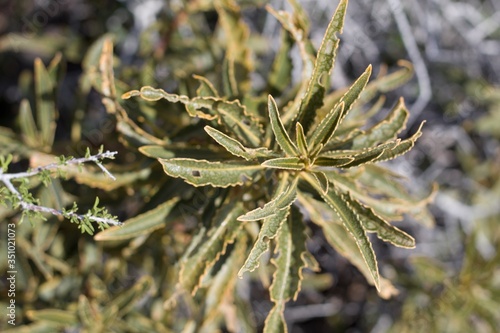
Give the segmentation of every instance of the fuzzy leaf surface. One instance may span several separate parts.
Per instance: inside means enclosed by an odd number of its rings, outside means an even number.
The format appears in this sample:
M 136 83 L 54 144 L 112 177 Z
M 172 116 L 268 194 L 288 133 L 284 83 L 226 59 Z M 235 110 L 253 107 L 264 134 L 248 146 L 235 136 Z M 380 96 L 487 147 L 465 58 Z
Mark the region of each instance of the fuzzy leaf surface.
M 342 32 L 347 5 L 347 0 L 341 0 L 328 26 L 318 52 L 314 67 L 305 95 L 302 99 L 299 109 L 298 120 L 304 128 L 305 133 L 307 134 L 316 114 L 316 110 L 320 108 L 323 104 L 323 99 L 326 89 L 326 83 L 333 68 L 337 49 L 339 44 L 339 40 L 337 34 Z
M 195 186 L 201 186 L 210 185 L 216 187 L 223 187 L 241 185 L 247 181 L 254 178 L 263 168 L 262 166 L 245 162 L 234 161 L 222 162 L 211 162 L 204 160 L 198 160 L 186 158 L 174 158 L 170 159 L 158 159 L 163 166 L 165 173 L 173 177 L 178 177 L 182 178 L 188 183 Z

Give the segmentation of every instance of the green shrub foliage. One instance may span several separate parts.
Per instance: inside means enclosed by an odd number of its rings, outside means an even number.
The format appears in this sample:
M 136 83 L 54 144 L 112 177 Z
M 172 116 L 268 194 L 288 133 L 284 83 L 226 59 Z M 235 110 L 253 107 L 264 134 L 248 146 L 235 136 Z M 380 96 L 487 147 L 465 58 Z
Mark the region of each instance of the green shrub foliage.
M 266 8 L 282 25 L 281 45 L 269 70 L 257 67 L 258 50 L 251 47 L 255 38 L 243 20 L 238 5 L 230 0 L 193 3 L 181 10 L 186 16 L 176 24 L 188 26 L 194 36 L 183 38 L 177 30 L 171 34 L 172 48 L 162 61 L 152 56 L 139 68 L 124 69 L 113 58 L 113 37 L 105 35 L 91 47 L 83 60 L 84 74 L 81 79 L 83 97 L 92 88 L 100 93 L 107 113 L 115 118 L 119 140 L 135 157 L 135 162 L 125 167 L 109 166 L 117 181 L 105 180 L 97 173 L 70 174 L 79 183 L 109 191 L 122 188 L 144 199 L 133 218 L 96 234 L 92 241 L 79 242 L 83 273 L 68 285 L 85 285 L 88 291 L 67 304 L 66 309 L 30 310 L 27 314 L 36 327 L 68 327 L 78 325 L 89 331 L 150 331 L 212 332 L 222 325 L 232 331 L 253 331 L 255 324 L 247 313 L 248 301 L 236 287 L 258 278 L 267 286 L 273 306 L 265 320 L 264 332 L 287 332 L 284 314 L 286 302 L 297 298 L 303 281 L 320 268 L 307 248 L 309 222 L 320 227 L 330 245 L 357 267 L 385 299 L 398 292 L 388 280 L 380 276 L 375 253 L 368 233 L 401 248 L 415 248 L 415 238 L 390 223 L 408 217 L 429 226 L 434 222 L 426 207 L 432 196 L 416 197 L 400 184 L 400 177 L 380 164 L 409 152 L 422 134 L 422 124 L 407 138 L 397 137 L 405 128 L 409 113 L 401 98 L 379 122 L 369 120 L 382 109 L 385 101 L 383 94 L 400 86 L 412 76 L 412 65 L 401 60 L 399 70 L 373 78 L 371 65 L 348 87 L 331 91 L 329 84 L 347 9 L 347 1 L 340 1 L 317 51 L 308 37 L 309 22 L 299 5 L 292 1 L 294 11 L 290 13 Z M 35 136 L 32 121 L 23 125 L 25 145 L 51 154 L 54 119 L 47 119 Z M 154 67 L 161 65 L 173 68 L 168 78 L 176 80 L 172 89 L 155 88 Z M 211 37 L 201 30 L 198 18 L 207 10 L 215 10 L 218 15 L 216 31 Z M 302 64 L 301 80 L 293 82 L 291 52 L 296 45 Z M 267 82 L 259 86 L 252 83 L 251 76 L 254 71 L 266 72 Z M 118 285 L 133 269 L 140 278 L 131 286 Z M 38 79 L 53 75 L 53 66 L 38 72 Z M 42 99 L 37 108 L 54 108 L 50 102 Z M 66 263 L 60 262 L 61 279 L 65 280 Z M 141 52 L 152 55 L 154 50 L 144 44 Z M 29 104 L 23 103 L 21 112 L 30 115 Z M 122 290 L 113 298 L 109 286 Z M 103 248 L 111 253 L 104 261 Z M 53 265 L 41 257 L 42 265 Z M 57 298 L 55 290 L 46 297 Z

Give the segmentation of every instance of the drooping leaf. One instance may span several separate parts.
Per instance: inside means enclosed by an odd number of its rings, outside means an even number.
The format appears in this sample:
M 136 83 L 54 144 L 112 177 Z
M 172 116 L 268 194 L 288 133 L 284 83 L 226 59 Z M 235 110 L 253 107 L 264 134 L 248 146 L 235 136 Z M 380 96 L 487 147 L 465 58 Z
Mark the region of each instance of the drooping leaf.
M 298 150 L 294 143 L 291 140 L 281 121 L 280 117 L 276 103 L 271 95 L 269 95 L 268 100 L 268 107 L 271 126 L 277 142 L 286 155 L 291 156 L 298 156 Z
M 165 220 L 167 216 L 179 200 L 178 198 L 174 198 L 169 200 L 153 209 L 129 219 L 124 222 L 122 226 L 114 226 L 100 232 L 93 237 L 97 241 L 106 241 L 130 239 L 141 235 L 150 233 L 165 226 Z
M 221 162 L 211 162 L 204 160 L 198 160 L 186 158 L 174 158 L 170 159 L 158 159 L 163 166 L 165 173 L 173 177 L 178 177 L 182 178 L 188 183 L 195 186 L 200 186 L 209 185 L 217 187 L 225 187 L 229 186 L 242 185 L 247 181 L 255 178 L 256 176 L 264 167 L 258 164 L 253 164 L 246 162 L 233 161 Z
M 327 82 L 335 61 L 336 51 L 339 44 L 339 40 L 337 34 L 342 32 L 347 5 L 347 1 L 341 0 L 326 30 L 323 40 L 319 49 L 313 71 L 305 95 L 302 99 L 300 106 L 297 120 L 301 123 L 304 128 L 304 132 L 307 134 L 316 114 L 316 110 L 322 106 L 326 88 L 325 83 Z
M 286 157 L 282 158 L 276 158 L 267 160 L 261 164 L 263 167 L 280 169 L 295 170 L 303 170 L 305 166 L 304 162 L 299 158 L 297 157 Z
M 305 225 L 302 220 L 302 216 L 297 208 L 292 207 L 292 213 L 284 224 L 279 235 L 277 245 L 278 257 L 272 260 L 277 269 L 273 277 L 273 282 L 270 288 L 270 293 L 271 299 L 275 304 L 269 315 L 269 319 L 266 319 L 264 332 L 285 332 L 287 331 L 283 316 L 284 307 L 286 302 L 291 299 L 295 299 L 301 287 L 302 275 L 302 270 L 305 266 L 304 255 L 307 251 L 305 245 Z
M 312 180 L 310 175 L 304 174 L 302 176 L 315 188 L 325 201 L 337 214 L 342 221 L 344 226 L 349 232 L 354 239 L 361 253 L 377 289 L 380 290 L 380 282 L 377 263 L 374 251 L 363 227 L 359 216 L 349 202 L 350 200 L 350 195 L 341 193 L 334 187 L 330 186 L 329 192 L 325 195 L 320 187 Z
M 395 139 L 398 133 L 405 128 L 409 113 L 404 103 L 404 100 L 401 98 L 396 106 L 391 111 L 385 119 L 364 133 L 354 138 L 353 142 L 352 149 L 357 149 L 370 147 L 377 143 L 380 143 Z
M 201 280 L 208 270 L 219 259 L 220 255 L 225 253 L 227 245 L 233 243 L 238 231 L 242 226 L 241 222 L 237 221 L 237 217 L 243 213 L 243 206 L 239 203 L 228 204 L 223 207 L 214 218 L 214 224 L 208 231 L 197 249 L 182 261 L 179 276 L 179 285 L 185 290 L 194 295 L 199 286 Z
M 265 148 L 249 148 L 245 147 L 239 142 L 214 128 L 209 126 L 205 126 L 205 131 L 218 143 L 222 146 L 228 151 L 234 155 L 241 157 L 249 161 L 257 158 L 258 157 L 270 157 L 274 153 Z
M 276 194 L 272 200 L 264 205 L 264 207 L 255 209 L 238 218 L 239 221 L 254 221 L 269 217 L 275 214 L 284 209 L 287 209 L 295 200 L 296 196 L 296 192 L 298 177 L 295 177 L 292 181 L 288 181 L 288 177 L 283 177 L 282 181 L 281 181 Z

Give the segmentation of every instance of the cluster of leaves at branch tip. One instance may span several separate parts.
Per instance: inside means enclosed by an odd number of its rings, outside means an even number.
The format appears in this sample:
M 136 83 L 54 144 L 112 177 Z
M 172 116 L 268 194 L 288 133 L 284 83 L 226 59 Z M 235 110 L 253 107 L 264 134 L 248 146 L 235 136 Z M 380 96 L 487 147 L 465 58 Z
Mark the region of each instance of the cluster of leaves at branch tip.
M 320 226 L 331 245 L 358 267 L 384 298 L 394 294 L 395 288 L 385 279 L 380 277 L 375 254 L 366 232 L 375 233 L 382 240 L 403 248 L 414 248 L 415 239 L 389 222 L 401 219 L 404 213 L 431 225 L 432 219 L 424 207 L 432 198 L 432 194 L 418 199 L 413 198 L 398 182 L 394 174 L 376 163 L 393 159 L 409 151 L 421 135 L 423 122 L 409 138 L 401 139 L 397 135 L 405 128 L 409 112 L 401 98 L 383 120 L 365 130 L 367 120 L 382 108 L 385 99 L 382 95 L 367 112 L 365 107 L 377 94 L 389 91 L 407 81 L 412 76 L 412 66 L 406 62 L 399 62 L 403 68 L 386 76 L 382 75 L 370 82 L 372 67 L 368 67 L 349 88 L 330 92 L 328 82 L 334 65 L 347 7 L 346 0 L 340 1 L 317 53 L 307 38 L 307 19 L 302 11 L 287 13 L 267 8 L 283 26 L 285 36 L 269 76 L 270 86 L 262 91 L 251 91 L 246 83 L 252 68 L 246 53 L 233 51 L 246 42 L 248 33 L 244 25 L 235 24 L 224 26 L 228 13 L 219 8 L 224 32 L 229 35 L 239 34 L 240 39 L 229 38 L 223 74 L 222 93 L 206 78 L 198 75 L 193 77 L 200 83 L 195 96 L 179 95 L 148 86 L 122 94 L 123 99 L 138 97 L 149 102 L 164 100 L 176 104 L 182 104 L 190 117 L 200 119 L 205 133 L 221 147 L 207 149 L 207 158 L 194 158 L 178 152 L 175 144 L 143 145 L 138 149 L 147 156 L 158 159 L 167 175 L 181 179 L 194 186 L 207 186 L 223 188 L 222 205 L 209 224 L 201 229 L 181 261 L 178 288 L 194 294 L 203 285 L 202 281 L 233 243 L 246 249 L 248 237 L 253 240 L 238 275 L 253 271 L 264 263 L 264 253 L 272 251 L 275 272 L 270 290 L 271 298 L 275 305 L 266 321 L 265 332 L 280 332 L 286 330 L 283 314 L 286 301 L 296 298 L 301 286 L 304 267 L 317 267 L 305 246 L 307 226 L 296 206 L 307 210 L 312 222 Z M 298 46 L 303 64 L 302 81 L 295 87 L 293 96 L 285 93 L 291 81 L 291 61 L 289 53 L 293 44 Z M 249 226 L 256 223 L 260 226 L 258 235 L 248 234 Z M 97 237 L 112 237 L 116 229 L 104 232 Z M 261 191 L 245 191 L 252 184 Z M 251 200 L 243 200 L 244 194 L 251 195 Z

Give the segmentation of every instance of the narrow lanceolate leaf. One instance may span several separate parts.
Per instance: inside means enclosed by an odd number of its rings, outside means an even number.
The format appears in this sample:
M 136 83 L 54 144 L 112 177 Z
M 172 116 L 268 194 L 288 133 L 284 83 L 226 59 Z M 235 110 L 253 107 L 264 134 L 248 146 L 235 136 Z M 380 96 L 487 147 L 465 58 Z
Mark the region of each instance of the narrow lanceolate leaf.
M 307 134 L 316 114 L 316 110 L 322 106 L 326 89 L 325 84 L 327 82 L 334 65 L 336 53 L 339 44 L 339 40 L 337 34 L 342 32 L 347 5 L 347 0 L 341 0 L 328 26 L 322 42 L 317 54 L 316 61 L 314 67 L 305 95 L 302 99 L 299 109 L 298 120 L 303 125 L 305 133 Z
M 308 145 L 306 141 L 305 132 L 304 134 L 303 128 L 301 124 L 297 122 L 296 125 L 296 140 L 298 149 L 302 157 L 307 157 L 308 155 Z
M 387 141 L 396 139 L 397 134 L 405 128 L 409 113 L 404 103 L 404 100 L 401 98 L 396 106 L 391 111 L 385 119 L 364 133 L 354 138 L 352 148 L 355 149 L 366 148 L 372 146 L 377 143 L 381 143 Z
M 79 324 L 79 319 L 74 311 L 70 311 L 55 309 L 44 309 L 42 310 L 31 310 L 27 311 L 27 316 L 30 320 L 35 321 L 42 321 L 46 323 L 56 324 L 61 325 L 68 327 Z M 25 331 L 28 332 L 29 330 Z
M 349 202 L 351 196 L 338 192 L 332 185 L 327 195 L 323 194 L 322 191 L 313 180 L 311 180 L 309 175 L 303 175 L 313 187 L 315 187 L 318 192 L 329 206 L 333 209 L 342 221 L 344 227 L 347 229 L 354 239 L 361 253 L 377 289 L 378 291 L 380 288 L 380 282 L 378 269 L 374 251 L 363 227 L 360 217 Z
M 54 100 L 54 84 L 51 79 L 49 74 L 41 59 L 37 58 L 35 61 L 35 84 L 36 102 L 37 122 L 41 137 L 42 143 L 46 146 L 51 146 L 53 142 L 55 133 L 57 113 Z
M 322 167 L 340 167 L 345 165 L 355 160 L 354 159 L 353 157 L 341 157 L 319 156 L 319 157 L 315 159 L 314 164 L 315 166 Z
M 366 149 L 355 155 L 351 156 L 354 160 L 350 162 L 341 166 L 341 168 L 348 168 L 362 165 L 371 162 L 378 160 L 386 151 L 390 151 L 396 147 L 399 143 L 399 138 L 398 140 L 382 144 L 372 148 Z
M 327 114 L 327 115 L 319 124 L 312 134 L 309 140 L 309 146 L 313 149 L 319 144 L 323 144 L 323 146 L 328 142 L 334 133 L 338 126 L 341 118 L 343 114 L 345 103 L 341 102 Z
M 269 244 L 270 240 L 275 238 L 280 231 L 290 212 L 290 208 L 288 207 L 269 217 L 265 218 L 260 230 L 258 237 L 251 250 L 244 264 L 238 272 L 238 276 L 241 278 L 246 271 L 253 272 L 259 265 L 261 256 L 268 251 L 270 246 Z
M 209 126 L 205 126 L 205 130 L 209 135 L 229 152 L 234 155 L 241 157 L 247 160 L 252 160 L 258 157 L 269 157 L 273 156 L 273 152 L 270 151 L 265 148 L 249 148 L 245 147 L 238 141 L 230 137 L 214 128 Z
M 40 140 L 39 133 L 34 120 L 32 111 L 28 100 L 24 98 L 21 102 L 19 110 L 19 117 L 20 121 L 19 123 L 23 138 L 26 144 L 31 147 L 36 147 L 40 145 Z
M 241 185 L 257 176 L 257 174 L 264 168 L 261 165 L 244 162 L 211 162 L 204 160 L 198 160 L 186 158 L 174 158 L 170 159 L 158 159 L 163 166 L 165 173 L 173 177 L 178 177 L 182 178 L 188 183 L 195 186 L 202 186 L 209 185 L 217 187 L 223 187 Z
M 165 220 L 167 216 L 178 201 L 177 197 L 166 202 L 147 212 L 140 214 L 124 222 L 123 226 L 114 226 L 98 233 L 94 237 L 95 240 L 100 241 L 109 241 L 129 239 L 145 234 L 150 233 L 165 226 Z
M 269 95 L 268 100 L 268 107 L 271 126 L 277 142 L 284 152 L 289 156 L 298 156 L 298 149 L 291 140 L 282 123 L 279 115 L 278 108 L 275 101 L 271 95 Z
M 268 160 L 262 163 L 263 167 L 280 169 L 295 170 L 303 170 L 305 166 L 304 162 L 299 158 L 297 157 L 286 157 L 282 158 L 276 158 Z
M 295 299 L 301 287 L 302 275 L 302 270 L 305 266 L 304 255 L 307 252 L 305 244 L 306 239 L 305 232 L 305 224 L 303 223 L 301 215 L 297 208 L 292 207 L 292 213 L 283 226 L 278 238 L 277 250 L 279 254 L 273 262 L 276 267 L 276 269 L 270 289 L 271 300 L 275 303 L 275 308 L 270 312 L 268 320 L 266 318 L 264 332 L 280 332 L 276 329 L 286 331 L 286 325 L 283 321 L 284 304 L 291 299 Z M 279 313 L 272 313 L 276 311 Z
M 287 32 L 283 30 L 281 34 L 281 45 L 276 56 L 275 56 L 271 71 L 268 77 L 268 82 L 271 91 L 282 92 L 290 84 L 293 64 L 290 56 L 290 52 L 292 48 L 293 42 L 291 35 Z
M 389 242 L 396 246 L 404 248 L 415 248 L 415 239 L 406 233 L 390 224 L 375 213 L 372 209 L 349 197 L 349 202 L 351 205 L 359 215 L 364 228 L 369 232 L 375 232 L 380 239 L 384 241 Z
M 199 247 L 189 256 L 183 260 L 179 274 L 179 284 L 185 290 L 194 294 L 198 288 L 202 278 L 226 250 L 228 244 L 233 243 L 238 231 L 242 225 L 236 218 L 243 213 L 243 208 L 241 204 L 237 203 L 232 205 L 227 205 L 218 212 L 214 219 L 215 222 L 212 228 L 207 232 L 207 236 L 201 242 Z
M 121 318 L 131 311 L 140 299 L 144 299 L 144 298 L 154 285 L 154 281 L 152 277 L 148 275 L 144 275 L 130 288 L 121 293 L 117 297 L 107 304 L 108 309 L 118 308 L 118 316 Z
M 372 67 L 373 66 L 369 65 L 363 74 L 351 85 L 346 93 L 342 97 L 339 102 L 344 102 L 345 106 L 344 107 L 343 113 L 341 117 L 340 122 L 345 118 L 347 114 L 352 108 L 354 104 L 358 99 L 360 95 L 365 88 L 371 75 Z
M 253 210 L 238 218 L 239 221 L 254 221 L 262 219 L 276 214 L 280 211 L 289 207 L 295 201 L 296 197 L 296 192 L 298 177 L 294 177 L 296 178 L 290 182 L 288 181 L 287 177 L 284 177 L 278 188 L 278 190 L 274 198 L 269 202 L 265 204 L 262 208 L 258 208 Z
M 407 139 L 401 141 L 397 146 L 392 149 L 388 149 L 383 152 L 383 154 L 376 158 L 374 161 L 378 162 L 393 159 L 399 156 L 404 154 L 413 148 L 417 139 L 423 134 L 421 130 L 425 122 L 424 120 L 420 125 L 416 133 L 411 137 Z

